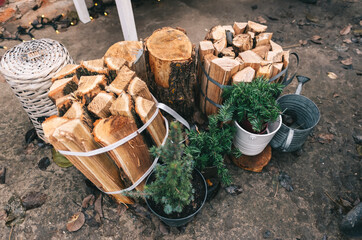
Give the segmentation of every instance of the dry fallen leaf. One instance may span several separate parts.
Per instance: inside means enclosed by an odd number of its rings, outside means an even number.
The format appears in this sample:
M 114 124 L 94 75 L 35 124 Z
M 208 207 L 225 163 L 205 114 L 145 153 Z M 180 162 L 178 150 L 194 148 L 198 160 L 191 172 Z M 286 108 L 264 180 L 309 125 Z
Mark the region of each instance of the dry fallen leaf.
M 348 43 L 348 44 L 352 43 L 351 39 L 349 38 L 343 40 L 344 43 Z
M 337 79 L 338 77 L 335 73 L 331 72 L 328 72 L 327 74 L 330 79 Z
M 92 194 L 89 195 L 83 199 L 82 204 L 82 206 L 81 204 L 82 208 L 87 208 L 92 205 L 93 205 L 95 200 L 95 196 Z
M 349 33 L 350 33 L 352 26 L 350 23 L 349 25 L 345 27 L 340 31 L 340 35 L 342 35 L 343 36 L 348 34 Z
M 320 36 L 316 35 L 314 35 L 310 40 L 314 43 L 318 44 L 322 44 L 322 38 Z
M 322 144 L 331 142 L 334 138 L 334 136 L 335 135 L 326 133 L 322 133 L 320 134 L 319 134 L 317 138 L 320 143 L 322 143 Z
M 257 21 L 262 24 L 266 24 L 267 23 L 266 18 L 265 20 L 262 16 L 258 16 L 260 17 L 257 17 Z
M 306 40 L 299 40 L 299 44 L 303 45 L 301 46 L 307 45 L 308 41 Z
M 117 214 L 121 216 L 127 209 L 127 206 L 123 204 L 119 204 L 121 205 L 118 205 L 117 210 Z
M 338 93 L 334 93 L 333 96 L 335 98 L 339 97 L 339 94 Z
M 100 194 L 98 198 L 96 200 L 94 204 L 94 209 L 99 215 L 99 216 L 103 218 L 102 203 L 102 194 Z
M 352 65 L 352 58 L 347 58 L 349 59 L 345 59 L 341 61 L 342 64 L 346 66 Z
M 359 49 L 356 49 L 356 53 L 359 55 L 361 55 L 362 54 L 362 50 L 361 52 Z
M 85 221 L 85 217 L 83 213 L 82 212 L 78 212 L 73 215 L 73 216 L 69 218 L 66 226 L 68 231 L 72 232 L 77 231 L 84 225 Z

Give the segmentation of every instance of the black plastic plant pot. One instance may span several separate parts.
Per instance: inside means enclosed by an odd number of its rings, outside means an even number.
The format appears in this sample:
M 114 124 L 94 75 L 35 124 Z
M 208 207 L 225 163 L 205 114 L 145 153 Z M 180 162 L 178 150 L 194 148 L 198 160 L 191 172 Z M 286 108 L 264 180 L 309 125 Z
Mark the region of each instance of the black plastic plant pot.
M 198 208 L 192 213 L 187 216 L 179 218 L 173 218 L 165 216 L 165 213 L 158 212 L 154 207 L 155 203 L 150 199 L 146 199 L 146 203 L 151 212 L 161 219 L 164 223 L 171 227 L 180 227 L 185 225 L 191 221 L 201 209 L 204 205 L 206 201 L 207 197 L 207 185 L 205 180 L 201 173 L 196 169 L 194 169 L 193 176 L 193 178 L 199 178 L 200 183 L 203 187 L 203 191 L 201 191 L 201 193 L 203 192 L 202 197 L 200 197 L 200 201 L 198 204 Z M 146 180 L 146 185 L 152 182 L 154 178 L 154 170 L 148 177 Z

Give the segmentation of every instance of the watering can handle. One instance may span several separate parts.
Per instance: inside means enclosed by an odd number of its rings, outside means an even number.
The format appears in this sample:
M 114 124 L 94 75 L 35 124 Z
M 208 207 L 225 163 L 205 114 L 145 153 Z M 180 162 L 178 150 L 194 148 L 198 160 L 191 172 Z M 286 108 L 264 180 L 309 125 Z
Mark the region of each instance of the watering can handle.
M 296 95 L 300 95 L 300 92 L 301 94 L 303 84 L 304 84 L 310 80 L 310 78 L 303 76 L 297 75 L 298 85 L 295 93 Z
M 282 150 L 285 151 L 288 149 L 292 141 L 294 135 L 294 131 L 293 129 L 289 129 L 288 135 L 285 141 L 282 146 Z

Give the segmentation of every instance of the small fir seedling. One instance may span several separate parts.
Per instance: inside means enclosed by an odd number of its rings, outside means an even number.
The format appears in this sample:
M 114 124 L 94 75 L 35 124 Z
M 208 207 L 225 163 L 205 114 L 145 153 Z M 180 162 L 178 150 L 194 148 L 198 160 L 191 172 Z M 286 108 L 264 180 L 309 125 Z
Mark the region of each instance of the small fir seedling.
M 242 82 L 232 86 L 231 88 L 225 89 L 223 93 L 224 102 L 220 111 L 223 111 L 231 115 L 233 119 L 240 123 L 245 119 L 249 121 L 254 131 L 259 132 L 262 130 L 266 123 L 275 121 L 278 117 L 280 113 L 280 109 L 275 97 L 281 93 L 284 85 L 277 83 L 269 83 L 267 79 L 261 78 L 256 78 L 250 83 Z
M 165 145 L 157 148 L 155 147 L 151 148 L 151 153 L 155 156 L 159 156 L 163 163 L 162 165 L 158 164 L 155 169 L 155 180 L 150 184 L 145 186 L 146 197 L 151 197 L 155 203 L 163 205 L 163 209 L 166 214 L 170 214 L 174 212 L 180 213 L 185 206 L 189 205 L 194 198 L 194 190 L 191 184 L 193 167 L 193 159 L 191 155 L 185 151 L 185 146 L 182 142 L 183 138 L 179 123 L 173 122 L 170 126 L 170 134 Z
M 189 131 L 188 136 L 189 144 L 186 150 L 191 153 L 194 158 L 195 163 L 195 167 L 201 170 L 207 167 L 216 167 L 217 169 L 218 175 L 222 183 L 227 186 L 231 184 L 231 178 L 227 169 L 224 163 L 224 155 L 231 153 L 231 149 L 232 145 L 233 137 L 235 130 L 235 126 L 225 123 L 231 120 L 231 115 L 225 115 L 222 113 L 218 114 L 209 117 L 208 131 Z

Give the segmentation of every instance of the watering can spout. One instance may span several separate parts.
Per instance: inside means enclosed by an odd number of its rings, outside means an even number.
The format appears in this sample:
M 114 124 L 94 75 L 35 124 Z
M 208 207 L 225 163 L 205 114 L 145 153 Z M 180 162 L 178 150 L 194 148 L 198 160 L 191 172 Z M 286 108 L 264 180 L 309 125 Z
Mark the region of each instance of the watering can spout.
M 300 95 L 300 92 L 301 94 L 303 84 L 309 81 L 311 79 L 305 76 L 297 75 L 296 77 L 298 81 L 298 83 L 299 83 L 297 88 L 295 94 Z

